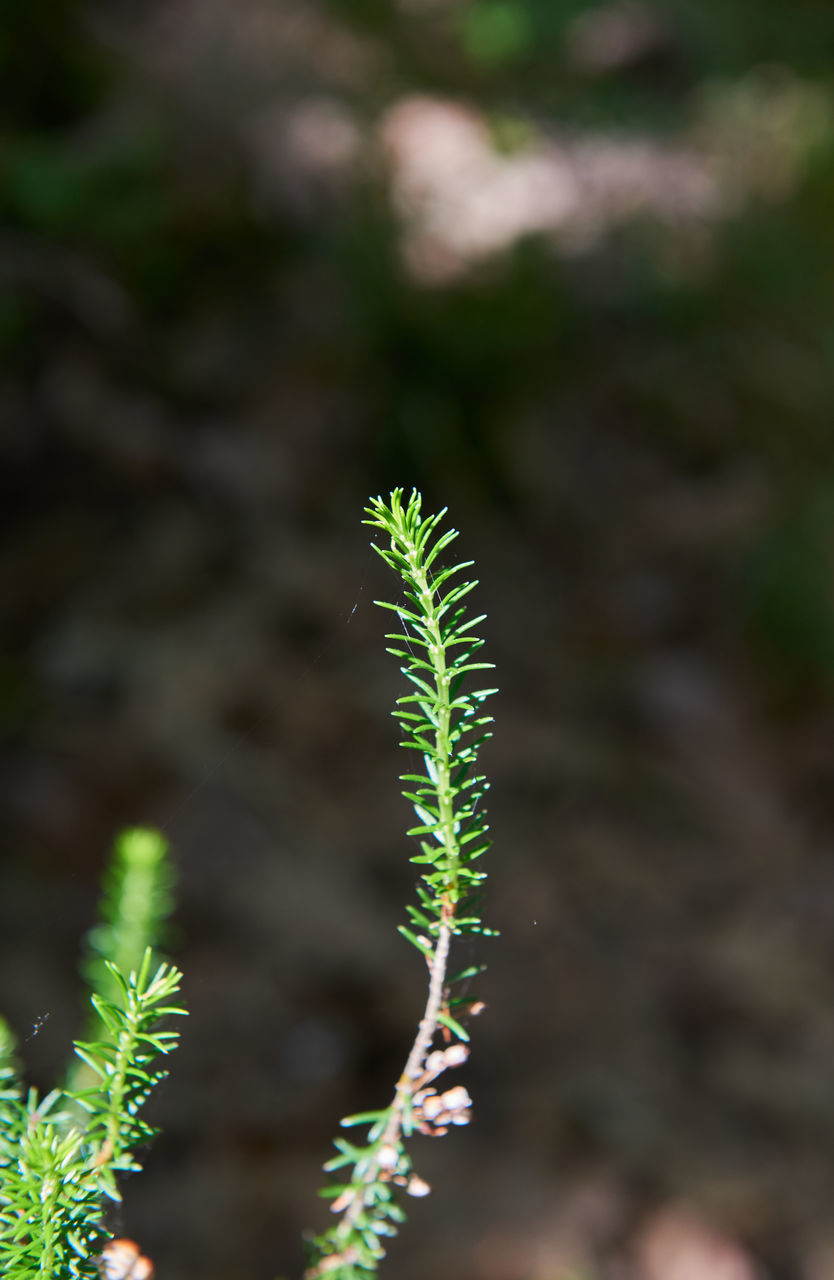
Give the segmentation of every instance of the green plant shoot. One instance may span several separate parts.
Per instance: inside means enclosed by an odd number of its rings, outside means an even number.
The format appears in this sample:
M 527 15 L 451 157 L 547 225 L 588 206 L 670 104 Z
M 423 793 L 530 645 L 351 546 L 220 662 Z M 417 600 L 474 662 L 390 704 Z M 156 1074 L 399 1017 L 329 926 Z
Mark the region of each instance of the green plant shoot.
M 131 831 L 121 836 L 107 875 L 101 922 L 94 934 L 97 961 L 86 969 L 93 987 L 91 1001 L 95 1014 L 93 1039 L 75 1042 L 75 1053 L 84 1065 L 84 1078 L 73 1072 L 73 1084 L 42 1097 L 22 1085 L 12 1031 L 0 1020 L 0 1274 L 7 1280 L 92 1280 L 99 1275 L 99 1257 L 108 1235 L 105 1219 L 107 1203 L 121 1198 L 116 1176 L 141 1168 L 136 1153 L 156 1132 L 139 1114 L 154 1086 L 167 1074 L 159 1062 L 177 1045 L 177 1032 L 164 1029 L 164 1018 L 185 1012 L 174 1003 L 182 976 L 174 966 L 154 960 L 150 945 L 170 907 L 166 843 L 155 832 Z
M 402 775 L 403 794 L 413 807 L 418 822 L 407 831 L 419 848 L 410 860 L 422 868 L 417 905 L 408 906 L 409 923 L 399 930 L 424 958 L 430 975 L 425 1009 L 392 1101 L 385 1109 L 344 1118 L 343 1128 L 367 1126 L 364 1143 L 335 1139 L 338 1154 L 324 1168 L 338 1177 L 323 1193 L 340 1220 L 313 1240 L 306 1280 L 325 1275 L 331 1280 L 368 1280 L 384 1256 L 383 1238 L 394 1235 L 405 1216 L 396 1196 L 399 1188 L 414 1196 L 426 1195 L 430 1188 L 414 1173 L 403 1141 L 414 1131 L 439 1136 L 470 1119 L 471 1099 L 461 1084 L 439 1092 L 435 1085 L 442 1073 L 466 1061 L 468 1033 L 450 1010 L 464 1003 L 455 986 L 479 971 L 480 965 L 449 977 L 448 966 L 452 938 L 464 934 L 489 934 L 478 914 L 479 884 L 485 877 L 479 861 L 489 844 L 482 800 L 488 784 L 477 771 L 478 750 L 490 735 L 483 702 L 496 690 L 489 688 L 468 689 L 469 678 L 493 665 L 476 659 L 483 642 L 472 634 L 485 615 L 468 618 L 464 599 L 478 583 L 458 577 L 472 561 L 441 568 L 438 559 L 458 535 L 454 529 L 437 534 L 446 509 L 423 519 L 420 494 L 414 490 L 404 506 L 402 489 L 395 489 L 387 503 L 377 496 L 367 507 L 365 523 L 387 535 L 388 546 L 371 545 L 402 580 L 405 600 L 375 602 L 395 615 L 402 629 L 386 636 L 412 690 L 398 699 L 394 713 L 404 733 L 402 746 L 417 753 L 423 769 Z M 440 1028 L 443 1047 L 432 1048 Z

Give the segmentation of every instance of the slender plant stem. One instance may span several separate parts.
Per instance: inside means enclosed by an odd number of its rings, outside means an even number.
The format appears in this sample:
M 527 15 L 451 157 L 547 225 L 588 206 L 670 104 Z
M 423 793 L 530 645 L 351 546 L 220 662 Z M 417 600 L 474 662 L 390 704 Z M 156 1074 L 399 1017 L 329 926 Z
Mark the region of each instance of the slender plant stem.
M 380 1139 L 379 1151 L 399 1144 L 405 1110 L 413 1091 L 414 1083 L 423 1073 L 425 1060 L 438 1024 L 438 1017 L 443 999 L 454 913 L 452 905 L 446 902 L 437 937 L 437 943 L 430 961 L 430 981 L 425 1009 L 403 1071 L 397 1084 L 388 1119 Z M 357 1189 L 336 1227 L 336 1235 L 348 1237 L 364 1207 L 364 1195 Z M 376 1183 L 380 1175 L 382 1165 L 378 1156 L 370 1161 L 362 1179 L 363 1189 Z M 320 1265 L 307 1270 L 304 1280 L 311 1280 L 322 1273 Z

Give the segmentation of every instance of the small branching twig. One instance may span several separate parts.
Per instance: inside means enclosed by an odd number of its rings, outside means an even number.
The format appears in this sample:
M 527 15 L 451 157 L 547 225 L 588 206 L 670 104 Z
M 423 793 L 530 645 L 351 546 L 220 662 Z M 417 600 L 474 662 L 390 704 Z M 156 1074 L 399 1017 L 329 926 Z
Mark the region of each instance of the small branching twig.
M 156 1061 L 177 1046 L 178 1032 L 160 1029 L 160 1021 L 168 1016 L 185 1014 L 183 1009 L 168 1003 L 180 989 L 181 975 L 177 969 L 162 962 L 151 976 L 152 951 L 147 948 L 138 971 L 132 970 L 126 979 L 116 966 L 107 962 L 111 977 L 119 989 L 119 997 L 111 1001 L 95 993 L 91 999 L 106 1032 L 97 1042 L 75 1042 L 75 1053 L 89 1066 L 98 1083 L 69 1095 L 87 1112 L 86 1139 L 95 1152 L 94 1162 L 99 1171 L 101 1189 L 114 1200 L 119 1198 L 113 1171 L 131 1172 L 141 1168 L 135 1157 L 135 1150 L 155 1136 L 156 1130 L 137 1114 L 152 1090 L 168 1074 Z
M 366 509 L 367 523 L 389 535 L 389 546 L 374 548 L 403 581 L 408 605 L 376 602 L 397 615 L 403 630 L 387 637 L 414 691 L 399 699 L 394 713 L 406 733 L 402 746 L 420 752 L 425 772 L 401 775 L 405 797 L 411 802 L 419 823 L 407 832 L 418 841 L 419 851 L 410 859 L 423 867 L 418 906 L 408 906 L 411 927 L 400 926 L 401 933 L 425 957 L 430 975 L 425 1010 L 389 1107 L 345 1118 L 342 1127 L 369 1125 L 364 1146 L 336 1138 L 337 1156 L 325 1165 L 326 1171 L 352 1170 L 348 1181 L 340 1180 L 321 1193 L 333 1199 L 331 1210 L 340 1215 L 337 1223 L 312 1242 L 312 1258 L 304 1280 L 367 1280 L 385 1253 L 380 1239 L 394 1234 L 406 1215 L 394 1197 L 397 1187 L 419 1197 L 430 1189 L 413 1171 L 403 1141 L 415 1131 L 439 1136 L 470 1119 L 471 1100 L 460 1084 L 439 1094 L 430 1085 L 447 1069 L 461 1064 L 468 1055 L 466 1030 L 451 1016 L 453 986 L 479 972 L 479 965 L 448 977 L 451 938 L 465 934 L 489 934 L 477 915 L 478 887 L 485 874 L 475 865 L 489 844 L 484 813 L 478 806 L 489 784 L 474 771 L 480 746 L 490 735 L 482 704 L 494 689 L 465 692 L 466 677 L 493 664 L 472 660 L 483 643 L 471 634 L 483 616 L 467 619 L 461 602 L 477 582 L 446 584 L 471 562 L 433 570 L 437 557 L 458 535 L 453 529 L 433 539 L 445 510 L 423 520 L 420 495 L 415 491 L 403 507 L 402 490 L 394 490 L 388 503 L 376 497 Z M 431 1049 L 439 1027 L 446 1039 L 445 1048 Z

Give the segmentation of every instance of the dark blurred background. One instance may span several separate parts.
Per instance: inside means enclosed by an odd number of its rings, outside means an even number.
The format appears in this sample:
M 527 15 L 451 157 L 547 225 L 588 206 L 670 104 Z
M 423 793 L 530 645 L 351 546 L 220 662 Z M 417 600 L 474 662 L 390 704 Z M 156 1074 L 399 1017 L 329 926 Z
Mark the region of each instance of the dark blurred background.
M 472 1128 L 416 1144 L 416 1167 L 435 1187 L 390 1251 L 389 1280 L 827 1280 L 834 1276 L 834 758 L 831 751 L 834 654 L 834 8 L 821 0 L 610 0 L 147 0 L 146 4 L 6 1 L 0 21 L 0 439 L 4 536 L 0 557 L 3 861 L 0 876 L 1 1006 L 22 1038 L 31 1080 L 51 1084 L 82 1021 L 76 959 L 112 836 L 126 823 L 159 823 L 173 841 L 181 890 L 170 950 L 185 970 L 191 1018 L 154 1117 L 165 1129 L 113 1226 L 138 1238 L 165 1280 L 267 1280 L 301 1270 L 300 1232 L 328 1218 L 315 1193 L 339 1115 L 387 1101 L 423 1002 L 424 974 L 394 930 L 413 887 L 391 703 L 401 685 L 372 599 L 396 591 L 359 521 L 368 495 L 419 486 L 429 511 L 445 504 L 482 581 L 475 600 L 497 676 L 496 736 L 485 752 L 495 840 L 486 915 L 503 936 L 488 944 L 472 1063 L 459 1075 L 477 1101 Z

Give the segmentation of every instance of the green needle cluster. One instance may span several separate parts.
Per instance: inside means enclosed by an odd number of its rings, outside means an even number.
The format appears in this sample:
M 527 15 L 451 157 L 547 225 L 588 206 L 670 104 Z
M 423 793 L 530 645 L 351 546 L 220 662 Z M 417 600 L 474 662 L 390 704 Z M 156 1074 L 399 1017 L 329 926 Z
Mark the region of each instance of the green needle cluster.
M 177 1032 L 164 1029 L 164 1019 L 185 1012 L 172 1002 L 180 987 L 181 974 L 175 967 L 154 960 L 149 941 L 156 936 L 169 906 L 170 873 L 165 842 L 153 832 L 131 831 L 121 837 L 107 874 L 103 919 L 96 931 L 98 963 L 86 969 L 93 982 L 94 1039 L 75 1042 L 75 1052 L 84 1069 L 70 1073 L 73 1082 L 40 1098 L 36 1090 L 23 1090 L 11 1030 L 0 1020 L 0 1274 L 7 1280 L 88 1280 L 99 1276 L 99 1255 L 108 1235 L 105 1222 L 107 1203 L 121 1198 L 115 1175 L 141 1168 L 136 1153 L 156 1132 L 140 1115 L 146 1099 L 166 1073 L 159 1063 L 177 1044 Z

